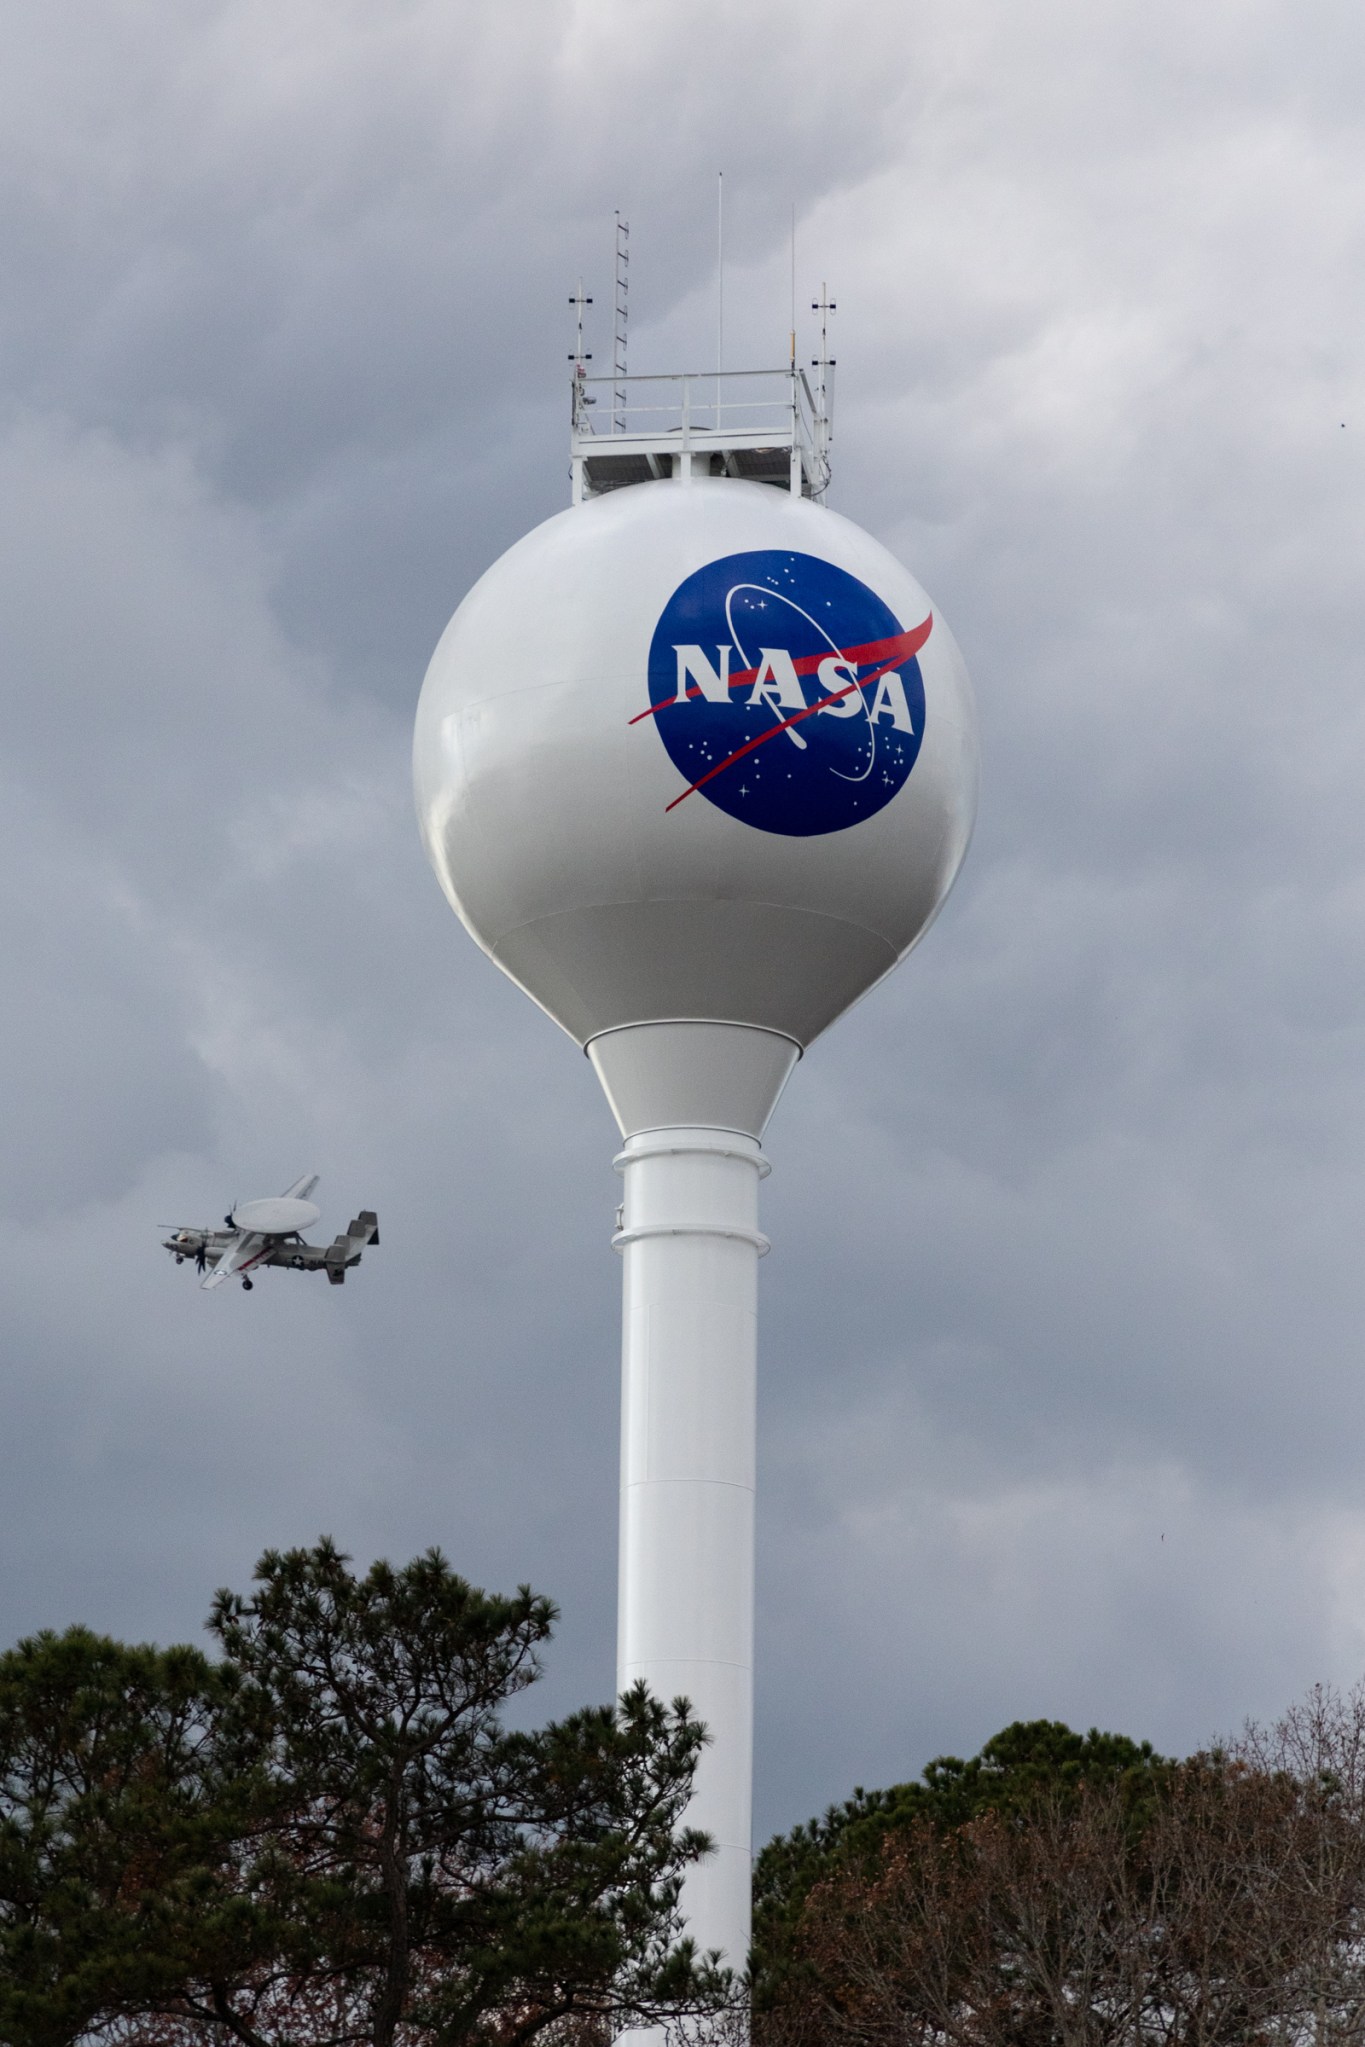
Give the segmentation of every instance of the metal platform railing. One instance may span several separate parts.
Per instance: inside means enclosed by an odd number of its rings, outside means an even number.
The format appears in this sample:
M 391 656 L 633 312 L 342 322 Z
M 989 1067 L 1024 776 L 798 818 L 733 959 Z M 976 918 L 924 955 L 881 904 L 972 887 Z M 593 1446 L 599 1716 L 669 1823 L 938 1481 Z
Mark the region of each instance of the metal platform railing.
M 572 385 L 572 459 L 575 502 L 621 487 L 671 477 L 687 481 L 699 475 L 729 475 L 767 483 L 816 499 L 828 486 L 830 429 L 827 413 L 801 369 L 639 376 L 588 376 L 576 367 Z

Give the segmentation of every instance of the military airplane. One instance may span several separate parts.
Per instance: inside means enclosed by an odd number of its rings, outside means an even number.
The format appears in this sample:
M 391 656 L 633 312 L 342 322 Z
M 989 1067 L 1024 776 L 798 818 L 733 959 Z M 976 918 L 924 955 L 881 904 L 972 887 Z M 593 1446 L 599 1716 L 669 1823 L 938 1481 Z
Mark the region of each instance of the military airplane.
M 307 1245 L 300 1233 L 318 1220 L 321 1210 L 309 1199 L 320 1177 L 316 1174 L 302 1177 L 281 1196 L 240 1203 L 224 1218 L 225 1228 L 165 1226 L 172 1232 L 163 1245 L 179 1264 L 193 1258 L 204 1289 L 213 1289 L 231 1278 L 240 1277 L 243 1290 L 252 1290 L 251 1272 L 267 1264 L 299 1270 L 325 1270 L 332 1285 L 343 1284 L 347 1269 L 358 1265 L 363 1249 L 379 1243 L 377 1214 L 363 1210 L 328 1247 Z

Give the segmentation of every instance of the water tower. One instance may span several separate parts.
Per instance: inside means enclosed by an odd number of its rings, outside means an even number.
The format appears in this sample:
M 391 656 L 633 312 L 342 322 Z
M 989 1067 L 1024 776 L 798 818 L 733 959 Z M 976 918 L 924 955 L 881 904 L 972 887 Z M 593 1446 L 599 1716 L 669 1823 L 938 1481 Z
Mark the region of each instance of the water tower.
M 910 951 L 940 908 L 966 851 L 976 803 L 976 738 L 969 682 L 950 630 L 913 577 L 881 544 L 822 503 L 830 474 L 825 346 L 813 388 L 794 360 L 778 371 L 657 377 L 587 376 L 581 340 L 573 374 L 572 505 L 509 548 L 465 597 L 440 640 L 423 685 L 414 741 L 417 808 L 428 855 L 450 903 L 478 945 L 587 1052 L 621 1130 L 624 1196 L 613 1241 L 624 1262 L 618 1689 L 641 1678 L 665 1701 L 684 1693 L 710 1730 L 687 1819 L 714 1837 L 716 1853 L 689 1874 L 682 1902 L 689 1932 L 742 1971 L 750 1929 L 756 1321 L 762 1135 L 779 1095 L 806 1048 Z

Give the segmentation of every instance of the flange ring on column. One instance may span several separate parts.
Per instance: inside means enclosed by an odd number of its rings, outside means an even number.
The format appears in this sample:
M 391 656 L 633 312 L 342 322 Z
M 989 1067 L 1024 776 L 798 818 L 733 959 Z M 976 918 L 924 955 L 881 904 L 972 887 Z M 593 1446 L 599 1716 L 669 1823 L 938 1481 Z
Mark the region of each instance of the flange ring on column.
M 649 1224 L 619 1231 L 611 1239 L 612 1246 L 619 1251 L 632 1242 L 650 1238 L 686 1236 L 713 1236 L 747 1243 L 756 1249 L 760 1257 L 767 1255 L 771 1248 L 771 1241 L 763 1233 L 739 1227 L 704 1223 L 681 1223 L 677 1224 Z
M 740 1149 L 733 1146 L 680 1143 L 676 1144 L 658 1144 L 620 1152 L 613 1159 L 614 1169 L 620 1174 L 633 1162 L 649 1158 L 693 1155 L 733 1159 L 756 1167 L 760 1180 L 768 1178 L 772 1170 L 771 1162 L 760 1153 L 750 1149 Z

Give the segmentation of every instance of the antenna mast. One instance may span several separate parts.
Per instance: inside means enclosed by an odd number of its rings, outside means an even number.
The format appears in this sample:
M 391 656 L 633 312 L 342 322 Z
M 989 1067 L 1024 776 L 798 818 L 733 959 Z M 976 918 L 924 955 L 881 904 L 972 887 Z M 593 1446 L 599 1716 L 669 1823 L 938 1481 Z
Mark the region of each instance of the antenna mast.
M 617 433 L 626 431 L 626 393 L 624 388 L 627 371 L 629 228 L 618 209 L 615 214 L 613 364 L 612 412 L 612 432 Z
M 717 349 L 715 426 L 718 432 L 721 425 L 721 378 L 723 367 L 724 337 L 724 229 L 723 172 L 718 171 L 717 178 Z
M 724 183 L 717 174 L 717 353 L 714 367 L 683 374 L 632 379 L 628 371 L 629 285 L 629 224 L 618 208 L 614 214 L 610 369 L 592 373 L 592 353 L 585 347 L 586 312 L 593 304 L 581 281 L 569 301 L 577 317 L 571 381 L 570 496 L 573 505 L 625 487 L 668 479 L 684 481 L 721 476 L 772 486 L 819 503 L 829 484 L 833 359 L 829 352 L 829 315 L 836 309 L 824 285 L 812 309 L 821 315 L 816 377 L 809 379 L 796 353 L 796 207 L 791 207 L 791 317 L 787 356 L 780 368 L 745 371 L 724 367 Z M 632 384 L 652 388 L 648 403 L 632 401 Z
M 569 358 L 574 365 L 572 392 L 572 422 L 575 433 L 590 431 L 590 425 L 586 416 L 586 409 L 596 403 L 596 399 L 587 395 L 585 388 L 586 366 L 592 359 L 591 353 L 584 350 L 584 310 L 594 302 L 590 296 L 585 296 L 581 277 L 576 292 L 568 302 L 576 309 L 576 346 Z
M 817 372 L 815 423 L 816 451 L 827 483 L 830 469 L 830 449 L 832 442 L 832 417 L 833 385 L 829 373 L 837 364 L 829 352 L 828 323 L 830 314 L 837 310 L 836 302 L 829 300 L 827 284 L 822 283 L 820 300 L 812 303 L 812 311 L 820 313 L 820 332 L 819 353 L 812 363 Z
M 793 375 L 796 369 L 796 208 L 794 200 L 791 205 L 790 248 L 790 327 L 789 338 L 790 362 Z

